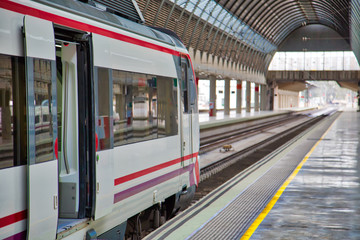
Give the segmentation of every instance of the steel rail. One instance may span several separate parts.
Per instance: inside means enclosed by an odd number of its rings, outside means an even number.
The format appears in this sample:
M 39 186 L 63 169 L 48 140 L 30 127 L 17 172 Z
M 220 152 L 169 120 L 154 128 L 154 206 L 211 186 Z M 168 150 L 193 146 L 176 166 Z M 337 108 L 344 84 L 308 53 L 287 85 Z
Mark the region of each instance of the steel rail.
M 205 167 L 200 170 L 200 182 L 208 178 L 212 175 L 217 173 L 238 161 L 260 149 L 264 148 L 269 145 L 286 137 L 302 129 L 306 132 L 306 129 L 310 128 L 323 119 L 328 115 L 320 115 L 310 119 L 302 123 L 297 126 L 276 134 L 269 139 L 265 139 L 251 146 L 240 151 L 236 152 Z M 269 155 L 272 151 L 270 149 Z

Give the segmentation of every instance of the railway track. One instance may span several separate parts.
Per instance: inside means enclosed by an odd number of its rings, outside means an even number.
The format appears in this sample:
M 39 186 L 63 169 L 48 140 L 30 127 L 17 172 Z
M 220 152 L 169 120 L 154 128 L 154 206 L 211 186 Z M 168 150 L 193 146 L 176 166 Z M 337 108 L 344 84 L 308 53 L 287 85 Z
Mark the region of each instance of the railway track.
M 335 110 L 330 112 L 314 117 L 307 120 L 297 126 L 278 133 L 271 137 L 271 139 L 265 139 L 249 147 L 236 152 L 200 169 L 200 183 L 193 201 L 194 203 L 217 187 L 231 178 L 241 171 L 254 164 L 266 156 L 274 155 L 280 152 L 290 144 L 299 138 L 322 120 L 330 115 L 337 114 Z
M 200 149 L 199 154 L 202 154 L 212 150 L 220 147 L 224 144 L 227 144 L 235 142 L 245 138 L 259 134 L 261 132 L 266 131 L 299 119 L 304 118 L 304 115 L 292 115 L 281 118 L 273 120 L 259 124 L 255 126 L 252 126 L 238 129 L 220 133 L 213 135 L 205 137 L 201 137 L 200 142 Z
M 251 125 L 241 125 L 232 124 L 229 126 L 224 126 L 213 128 L 206 129 L 201 131 L 200 144 L 200 148 L 199 155 L 215 149 L 221 147 L 225 144 L 229 144 L 258 134 L 295 121 L 299 120 L 307 116 L 303 113 L 299 114 L 285 115 L 279 118 L 278 117 L 266 119 L 261 122 L 256 122 Z M 314 110 L 305 113 L 310 114 L 315 114 L 321 110 Z M 211 131 L 211 134 L 206 133 Z

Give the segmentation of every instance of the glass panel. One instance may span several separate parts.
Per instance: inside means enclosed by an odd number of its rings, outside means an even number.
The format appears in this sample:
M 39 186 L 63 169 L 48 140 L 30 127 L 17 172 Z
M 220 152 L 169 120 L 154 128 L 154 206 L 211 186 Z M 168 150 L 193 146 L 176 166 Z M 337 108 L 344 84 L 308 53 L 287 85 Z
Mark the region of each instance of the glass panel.
M 26 165 L 27 161 L 27 126 L 26 113 L 27 109 L 26 104 L 25 64 L 24 58 L 7 56 L 0 54 L 0 169 L 21 165 Z
M 223 9 L 221 6 L 216 3 L 214 4 L 216 4 L 215 7 L 215 8 L 212 15 L 213 15 L 216 19 L 219 14 Z
M 321 52 L 308 52 L 305 51 L 301 52 L 277 52 L 274 57 L 269 67 L 269 70 L 291 70 L 300 71 L 304 70 L 329 71 L 338 71 L 345 70 L 349 71 L 354 70 L 359 70 L 359 66 L 355 56 L 352 52 L 347 51 Z
M 38 163 L 48 161 L 53 159 L 53 130 L 52 109 L 53 105 L 52 98 L 51 84 L 52 80 L 51 67 L 51 61 L 47 60 L 39 59 L 34 59 L 34 95 L 35 99 L 34 103 L 35 107 L 35 150 L 36 158 L 35 162 Z
M 216 7 L 216 3 L 212 0 L 211 1 L 207 6 L 205 10 L 207 14 L 204 14 L 203 17 L 205 17 L 205 21 L 209 15 L 213 15 L 212 12 L 215 7 Z
M 114 125 L 113 129 L 114 133 L 114 146 L 122 145 L 122 144 L 126 143 L 128 127 L 127 115 L 126 107 L 127 108 L 126 100 L 126 96 L 129 91 L 130 93 L 130 87 L 126 83 L 126 73 L 119 71 L 113 71 L 113 113 Z
M 202 15 L 203 10 L 198 7 L 197 7 L 194 12 L 195 15 L 198 16 Z
M 97 131 L 99 142 L 99 150 L 104 150 L 110 148 L 110 109 L 109 77 L 109 70 L 102 68 L 98 68 L 98 131 Z
M 163 77 L 158 77 L 158 115 L 157 113 L 158 119 L 158 138 L 162 137 L 176 135 L 178 134 L 178 116 L 177 93 L 177 79 L 171 79 Z
M 217 80 L 216 83 L 216 108 L 219 109 L 224 109 L 224 89 L 225 81 L 223 80 Z
M 114 70 L 113 71 L 113 110 L 114 126 L 113 130 L 114 138 L 114 146 L 118 146 L 131 143 L 154 139 L 165 136 L 176 135 L 178 130 L 177 109 L 177 84 L 172 80 L 168 78 L 136 73 L 132 73 Z
M 206 1 L 201 1 L 198 6 L 194 12 L 198 17 L 200 17 L 211 24 L 231 34 L 236 34 L 237 27 L 239 24 L 243 24 L 240 20 L 236 18 L 219 4 L 213 0 Z M 276 46 L 266 40 L 256 32 L 251 29 L 250 30 L 245 37 L 245 31 L 237 36 L 241 40 L 245 38 L 246 43 L 258 50 L 267 53 L 276 50 Z M 180 0 L 175 3 L 184 9 L 186 7 L 186 11 L 192 12 L 198 0 L 192 0 L 186 5 L 187 0 Z M 256 35 L 259 40 L 255 42 L 252 41 L 252 35 Z M 230 18 L 234 18 L 229 25 L 227 25 Z M 236 21 L 236 27 L 231 27 Z M 250 28 L 244 24 L 246 26 L 248 30 Z M 264 48 L 264 44 L 268 45 Z M 240 27 L 239 32 L 242 31 Z M 173 2 L 175 0 L 170 0 Z
M 13 127 L 13 83 L 12 68 L 11 57 L 7 56 L 0 55 L 0 118 L 0 169 L 8 167 L 14 166 L 14 150 Z
M 222 22 L 226 22 L 224 20 L 226 16 L 230 17 L 230 14 L 229 16 L 227 11 L 223 9 L 220 13 L 218 17 L 217 16 L 218 20 L 218 21 Z
M 304 54 L 299 54 L 296 52 L 286 52 L 286 70 L 293 70 L 298 71 L 304 69 Z
M 251 85 L 250 83 L 251 87 L 250 96 L 251 102 L 250 104 L 251 108 L 254 108 L 255 104 L 255 96 L 254 98 L 255 92 L 255 83 L 251 83 Z
M 190 12 L 192 12 L 195 6 L 195 4 L 191 2 L 189 2 L 186 7 L 186 10 Z
M 236 99 L 237 95 L 236 97 L 237 85 L 237 80 L 230 80 L 230 108 L 232 109 L 236 108 Z
M 198 92 L 199 90 L 198 99 L 198 104 L 199 110 L 209 110 L 209 104 L 210 98 L 209 94 L 210 90 L 210 81 L 206 80 L 199 80 L 198 85 L 199 83 Z
M 155 138 L 157 134 L 156 131 L 156 123 L 154 127 L 154 118 L 152 109 L 153 97 L 155 97 L 154 100 L 156 106 L 156 90 L 150 92 L 149 82 L 153 79 L 154 83 L 156 82 L 156 78 L 149 78 L 144 74 L 133 74 L 133 79 L 132 83 L 133 87 L 132 98 L 133 108 L 132 106 L 133 118 L 133 138 L 130 142 L 137 142 L 145 140 L 149 140 Z M 150 81 L 146 81 L 149 79 Z
M 179 6 L 184 7 L 186 3 L 188 0 L 177 0 L 177 2 L 176 2 Z
M 187 64 L 183 62 L 181 64 L 181 72 L 182 76 L 181 79 L 182 95 L 183 111 L 186 113 L 188 113 L 189 109 L 188 108 L 189 105 L 188 100 L 188 83 L 187 68 Z
M 206 8 L 206 4 L 207 5 L 209 1 L 212 1 L 210 0 L 204 0 L 200 1 L 200 3 L 198 4 L 198 8 L 202 10 L 204 9 L 205 6 Z

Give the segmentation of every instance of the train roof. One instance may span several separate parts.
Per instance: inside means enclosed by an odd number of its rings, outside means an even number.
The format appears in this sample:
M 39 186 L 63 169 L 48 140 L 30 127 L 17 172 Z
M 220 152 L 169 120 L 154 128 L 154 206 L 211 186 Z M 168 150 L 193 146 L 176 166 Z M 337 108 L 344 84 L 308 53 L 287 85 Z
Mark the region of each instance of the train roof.
M 76 0 L 32 0 L 34 1 L 78 15 L 91 19 L 128 31 L 160 41 L 181 48 L 186 49 L 186 48 L 177 35 L 166 29 L 156 28 L 149 27 L 137 22 L 143 22 L 132 17 L 126 18 L 125 19 L 124 15 L 120 16 L 113 11 L 109 12 L 107 7 L 97 2 L 93 1 L 86 3 L 81 2 Z M 138 19 L 142 19 L 142 15 L 141 17 Z

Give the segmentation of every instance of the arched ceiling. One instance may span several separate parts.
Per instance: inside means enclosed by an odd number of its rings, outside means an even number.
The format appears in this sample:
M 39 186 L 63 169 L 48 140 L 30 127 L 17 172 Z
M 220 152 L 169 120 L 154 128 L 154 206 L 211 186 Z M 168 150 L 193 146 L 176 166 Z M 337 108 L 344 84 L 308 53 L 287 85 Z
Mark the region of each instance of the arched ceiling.
M 322 24 L 333 29 L 341 35 L 344 39 L 349 39 L 349 20 L 350 0 L 217 0 L 218 3 L 234 15 L 239 18 L 264 37 L 273 43 L 278 46 L 284 41 L 287 36 L 300 27 L 311 24 Z
M 360 58 L 360 0 L 136 0 L 147 25 L 170 29 L 177 33 L 183 41 L 185 45 L 195 53 L 205 54 L 207 59 L 211 58 L 228 65 L 237 65 L 241 69 L 254 71 L 262 74 L 266 73 L 272 57 L 282 43 L 297 29 L 314 24 L 321 24 L 334 30 L 346 41 L 350 44 L 356 56 Z

